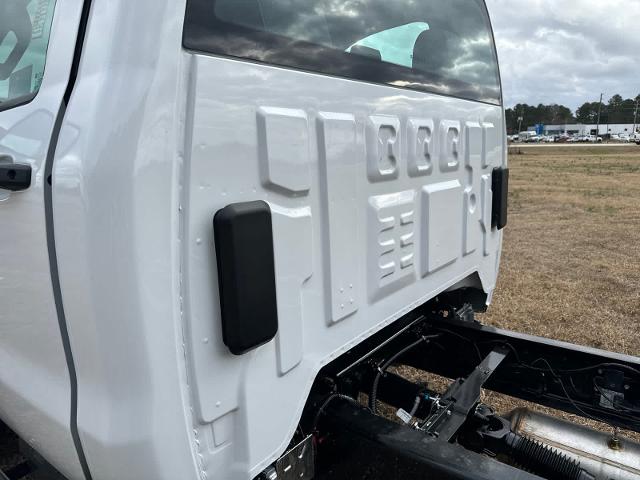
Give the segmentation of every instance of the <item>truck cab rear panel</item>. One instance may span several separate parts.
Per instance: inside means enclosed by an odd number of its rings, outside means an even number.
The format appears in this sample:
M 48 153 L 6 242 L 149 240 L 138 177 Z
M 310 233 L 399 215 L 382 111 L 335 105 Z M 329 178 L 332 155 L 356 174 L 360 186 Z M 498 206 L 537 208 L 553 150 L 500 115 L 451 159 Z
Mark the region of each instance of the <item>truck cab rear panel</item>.
M 261 6 L 275 13 L 247 41 L 271 48 L 262 59 L 232 49 L 254 25 L 248 7 L 230 2 L 108 2 L 92 1 L 77 70 L 52 161 L 52 222 L 61 297 L 77 381 L 77 420 L 80 445 L 95 478 L 185 478 L 185 472 L 231 478 L 253 478 L 285 450 L 292 437 L 317 372 L 331 360 L 442 291 L 459 285 L 472 286 L 490 300 L 497 272 L 501 232 L 491 226 L 493 169 L 506 166 L 504 126 L 494 50 L 483 4 L 474 0 L 466 3 L 476 16 L 460 22 L 428 2 L 407 16 L 398 9 L 383 19 L 378 1 L 369 6 L 377 19 L 361 33 L 347 25 L 330 31 L 335 45 L 327 48 L 325 33 L 283 30 L 274 16 L 281 6 L 271 1 Z M 218 280 L 212 220 L 216 212 L 234 203 L 265 201 L 271 210 L 277 311 L 277 335 L 271 341 L 243 355 L 234 355 L 223 341 Z M 456 32 L 480 33 L 488 73 L 473 89 L 458 81 L 425 82 L 420 70 L 412 70 L 414 43 L 391 52 L 388 41 L 429 42 L 447 49 L 438 24 Z M 350 15 L 327 11 L 316 15 L 330 23 L 365 14 L 358 9 Z M 428 45 L 417 51 L 424 69 L 435 68 Z M 211 38 L 224 32 L 224 51 L 209 48 Z M 159 458 L 173 458 L 170 468 L 159 465 Z M 380 31 L 399 26 L 387 37 L 376 36 Z M 274 39 L 292 37 L 296 42 L 280 44 Z M 303 11 L 291 24 L 310 18 Z M 218 17 L 236 30 L 214 23 Z M 378 48 L 380 59 L 368 56 Z
M 495 288 L 506 209 L 506 143 L 496 55 L 484 1 L 471 0 L 408 2 L 390 9 L 377 0 L 345 10 L 322 0 L 311 11 L 308 2 L 199 0 L 115 2 L 96 0 L 86 4 L 86 35 L 76 48 L 76 64 L 67 66 L 70 87 L 54 92 L 62 112 L 51 139 L 48 235 L 42 242 L 52 266 L 42 264 L 37 274 L 50 276 L 59 302 L 47 301 L 62 323 L 61 334 L 76 381 L 58 400 L 78 430 L 63 443 L 64 455 L 52 455 L 57 440 L 45 426 L 33 430 L 17 420 L 10 425 L 42 446 L 42 454 L 70 479 L 186 478 L 254 479 L 286 451 L 297 431 L 318 374 L 445 292 L 454 292 L 477 309 L 487 308 Z M 0 204 L 2 222 L 18 198 L 32 200 L 35 209 L 46 202 L 29 190 Z M 225 249 L 214 218 L 234 229 Z M 47 182 L 45 164 L 31 163 L 39 186 Z M 240 228 L 236 222 L 248 205 L 261 206 Z M 33 109 L 46 97 L 43 90 L 29 101 Z M 55 16 L 54 26 L 61 30 L 66 20 Z M 221 274 L 221 265 L 232 265 L 231 275 Z M 14 119 L 0 112 L 9 130 Z M 18 247 L 18 237 L 5 239 Z
M 282 439 L 294 432 L 312 378 L 321 366 L 438 293 L 465 281 L 490 295 L 494 287 L 501 233 L 491 227 L 491 171 L 503 165 L 502 108 L 417 93 L 235 61 L 196 56 L 192 64 L 193 134 L 188 147 L 185 216 L 189 229 L 185 235 L 187 289 L 184 300 L 188 319 L 197 409 L 201 422 L 261 423 L 269 433 L 283 429 Z M 227 205 L 260 199 L 269 203 L 272 212 L 276 287 L 278 299 L 278 334 L 274 341 L 241 358 L 231 356 L 221 337 L 217 278 L 210 266 L 215 263 L 211 226 L 212 214 Z M 416 175 L 418 163 L 425 163 L 423 129 L 432 137 L 428 170 Z M 254 452 L 267 443 L 264 436 L 250 436 Z M 210 365 L 222 364 L 227 368 L 211 370 Z M 274 445 L 263 451 L 265 461 Z

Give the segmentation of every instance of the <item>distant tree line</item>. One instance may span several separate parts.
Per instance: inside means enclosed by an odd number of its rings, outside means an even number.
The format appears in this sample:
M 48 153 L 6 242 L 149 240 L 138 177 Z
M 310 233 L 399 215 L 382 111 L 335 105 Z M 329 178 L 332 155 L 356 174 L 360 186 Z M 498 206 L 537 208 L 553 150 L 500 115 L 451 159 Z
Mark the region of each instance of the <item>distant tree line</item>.
M 548 125 L 559 124 L 597 124 L 598 112 L 600 107 L 600 124 L 634 124 L 634 116 L 637 103 L 640 99 L 640 94 L 634 99 L 624 99 L 618 93 L 610 98 L 607 103 L 587 102 L 578 108 L 575 113 L 567 106 L 554 104 L 533 106 L 526 104 L 518 104 L 512 108 L 506 109 L 506 117 L 507 129 L 509 133 L 518 133 L 519 126 L 523 131 L 536 124 L 544 124 Z M 640 110 L 637 117 L 640 124 Z

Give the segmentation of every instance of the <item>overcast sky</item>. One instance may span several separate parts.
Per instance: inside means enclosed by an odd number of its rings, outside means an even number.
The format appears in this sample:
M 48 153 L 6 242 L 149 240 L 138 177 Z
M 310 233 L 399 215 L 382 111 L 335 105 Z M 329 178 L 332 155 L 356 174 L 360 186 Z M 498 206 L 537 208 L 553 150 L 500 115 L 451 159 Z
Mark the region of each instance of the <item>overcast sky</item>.
M 506 107 L 520 103 L 537 104 L 560 103 L 574 109 L 587 101 L 597 101 L 601 92 L 605 95 L 605 101 L 618 92 L 625 98 L 634 98 L 640 91 L 640 0 L 486 0 L 492 18 L 500 62 Z

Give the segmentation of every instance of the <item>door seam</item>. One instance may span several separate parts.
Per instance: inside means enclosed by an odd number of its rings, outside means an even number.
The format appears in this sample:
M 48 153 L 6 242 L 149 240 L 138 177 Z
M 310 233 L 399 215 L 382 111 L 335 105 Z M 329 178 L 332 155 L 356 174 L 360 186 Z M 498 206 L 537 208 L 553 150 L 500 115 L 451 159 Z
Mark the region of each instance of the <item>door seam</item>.
M 70 342 L 69 333 L 63 303 L 56 250 L 53 211 L 53 201 L 52 174 L 55 155 L 62 125 L 71 96 L 77 80 L 82 50 L 86 36 L 87 27 L 92 4 L 92 0 L 84 0 L 78 30 L 70 74 L 63 98 L 55 120 L 45 162 L 44 175 L 44 203 L 47 246 L 52 287 L 56 312 L 66 361 L 69 375 L 70 391 L 70 431 L 85 480 L 93 480 L 83 448 L 79 433 L 77 420 L 78 390 L 77 374 Z

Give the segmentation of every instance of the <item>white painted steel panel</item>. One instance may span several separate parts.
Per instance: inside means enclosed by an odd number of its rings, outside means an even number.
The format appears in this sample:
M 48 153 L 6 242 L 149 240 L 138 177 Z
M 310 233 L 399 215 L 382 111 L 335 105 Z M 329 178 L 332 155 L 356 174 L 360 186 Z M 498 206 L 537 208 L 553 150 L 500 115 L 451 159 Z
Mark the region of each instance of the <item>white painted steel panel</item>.
M 423 239 L 421 247 L 423 256 L 422 271 L 423 276 L 430 274 L 456 261 L 461 256 L 462 234 L 461 218 L 463 213 L 462 208 L 462 188 L 458 179 L 422 187 L 422 223 Z
M 284 375 L 294 368 L 302 361 L 304 350 L 304 327 L 305 317 L 302 306 L 302 289 L 304 284 L 313 274 L 312 258 L 313 246 L 312 215 L 309 207 L 294 209 L 285 209 L 272 203 L 271 208 L 273 215 L 274 254 L 277 260 L 275 267 L 278 315 L 277 351 L 279 374 Z
M 435 150 L 436 139 L 434 137 L 434 121 L 431 119 L 424 119 L 410 118 L 407 129 L 408 139 L 407 143 L 408 169 L 409 176 L 419 176 L 430 175 L 433 171 L 433 157 Z
M 295 429 L 315 372 L 342 352 L 444 290 L 468 278 L 481 278 L 479 286 L 490 294 L 495 280 L 499 233 L 491 233 L 490 256 L 483 256 L 481 213 L 481 175 L 489 175 L 493 167 L 484 167 L 485 137 L 476 131 L 483 124 L 503 125 L 501 107 L 225 59 L 196 55 L 190 70 L 192 128 L 187 130 L 185 193 L 186 236 L 184 242 L 187 278 L 184 295 L 192 386 L 196 410 L 196 431 L 206 431 L 233 411 L 234 432 L 223 448 L 214 448 L 204 455 L 217 469 L 230 462 L 241 467 L 231 478 L 245 479 L 257 474 L 284 450 Z M 216 276 L 210 265 L 215 265 L 210 222 L 214 213 L 228 203 L 264 199 L 276 208 L 274 228 L 279 228 L 279 211 L 309 210 L 311 221 L 311 265 L 299 265 L 291 284 L 300 284 L 296 294 L 289 292 L 287 301 L 278 293 L 279 311 L 288 311 L 283 335 L 243 357 L 234 357 L 221 346 Z M 276 108 L 305 113 L 309 140 L 309 189 L 301 194 L 263 184 L 261 170 L 268 144 L 260 144 L 259 112 Z M 277 238 L 276 269 L 301 253 L 301 231 Z M 294 348 L 283 355 L 284 336 L 301 336 L 302 351 Z M 465 214 L 465 193 L 475 194 L 476 212 Z M 287 306 L 295 298 L 299 299 L 300 314 Z M 203 249 L 193 241 L 203 237 Z M 432 127 L 430 139 L 423 129 Z M 289 321 L 299 315 L 299 323 Z M 467 139 L 467 127 L 473 127 Z
M 410 191 L 374 196 L 369 199 L 368 243 L 368 278 L 370 298 L 375 301 L 402 287 L 415 280 L 416 270 L 415 264 L 416 254 L 415 240 L 416 210 L 415 199 L 416 195 L 414 191 Z
M 208 235 L 185 238 L 183 217 L 187 205 L 180 204 L 184 178 L 184 137 L 188 83 L 185 73 L 189 63 L 180 43 L 185 6 L 184 0 L 93 1 L 78 79 L 61 128 L 61 143 L 67 147 L 58 149 L 53 172 L 54 217 L 62 293 L 78 377 L 78 428 L 93 480 L 153 479 L 157 480 L 202 479 L 207 472 L 213 478 L 229 478 L 223 469 L 214 474 L 207 439 L 213 437 L 213 425 L 194 428 L 194 382 L 189 380 L 186 363 L 187 349 L 185 316 L 199 313 L 188 309 L 181 298 L 190 273 L 181 257 L 183 242 L 194 242 L 189 253 L 200 270 L 212 272 L 211 268 L 196 261 L 213 246 Z M 216 454 L 230 450 L 230 441 L 213 449 Z M 198 339 L 215 349 L 214 337 Z M 224 374 L 226 365 L 220 361 L 214 370 Z M 212 302 L 217 295 L 215 285 L 208 291 Z M 210 232 L 212 218 L 203 219 Z
M 44 199 L 46 158 L 56 117 L 60 108 L 69 77 L 82 5 L 80 0 L 57 1 L 54 13 L 44 75 L 38 94 L 30 103 L 0 112 L 0 155 L 12 157 L 13 162 L 32 165 L 32 185 L 27 191 L 12 193 L 0 189 L 0 418 L 33 446 L 51 463 L 71 480 L 81 479 L 83 475 L 70 430 L 71 414 L 71 383 L 54 300 L 48 252 Z M 71 127 L 66 138 L 71 142 L 77 137 L 77 129 Z M 67 146 L 69 142 L 61 142 L 59 148 Z
M 71 140 L 55 161 L 54 201 L 62 286 L 79 380 L 79 429 L 95 478 L 221 478 L 225 480 L 250 480 L 284 452 L 295 430 L 313 380 L 322 366 L 441 292 L 469 278 L 490 295 L 494 285 L 501 233 L 488 231 L 486 248 L 471 233 L 463 254 L 463 240 L 469 222 L 464 209 L 464 190 L 482 194 L 481 178 L 504 161 L 502 107 L 424 93 L 181 51 L 183 2 L 141 0 L 133 3 L 97 2 L 78 82 L 63 127 L 63 138 Z M 233 356 L 222 342 L 212 218 L 215 213 L 229 203 L 266 200 L 274 210 L 275 254 L 279 314 L 282 328 L 276 339 L 243 356 Z M 480 167 L 468 171 L 465 152 L 466 127 L 471 124 L 496 127 L 483 135 Z M 374 256 L 392 256 L 395 270 L 383 278 L 386 262 L 374 263 Z M 139 24 L 159 25 L 143 37 L 136 36 Z M 392 238 L 395 251 L 382 252 Z M 472 134 L 473 152 L 478 152 L 477 136 Z M 442 221 L 447 234 L 434 227 Z
M 310 183 L 309 134 L 306 113 L 300 110 L 269 107 L 261 107 L 258 112 L 258 126 L 260 161 L 264 184 L 268 187 L 281 188 L 294 194 L 304 194 L 310 189 Z
M 474 252 L 478 246 L 481 233 L 480 216 L 480 204 L 477 177 L 482 168 L 481 164 L 483 160 L 483 130 L 480 124 L 475 122 L 468 122 L 465 129 L 465 162 L 466 176 L 464 184 L 464 254 L 468 255 Z
M 319 117 L 319 133 L 318 142 L 320 169 L 322 177 L 321 181 L 326 218 L 324 224 L 328 240 L 325 253 L 329 261 L 330 279 L 329 279 L 331 315 L 329 322 L 334 323 L 342 320 L 354 313 L 358 309 L 359 279 L 359 265 L 357 252 L 361 248 L 357 221 L 358 213 L 357 196 L 358 190 L 359 170 L 362 160 L 362 153 L 358 151 L 355 118 L 349 114 L 323 113 Z M 374 155 L 368 161 L 375 161 L 375 175 L 379 174 L 378 169 L 377 145 Z

